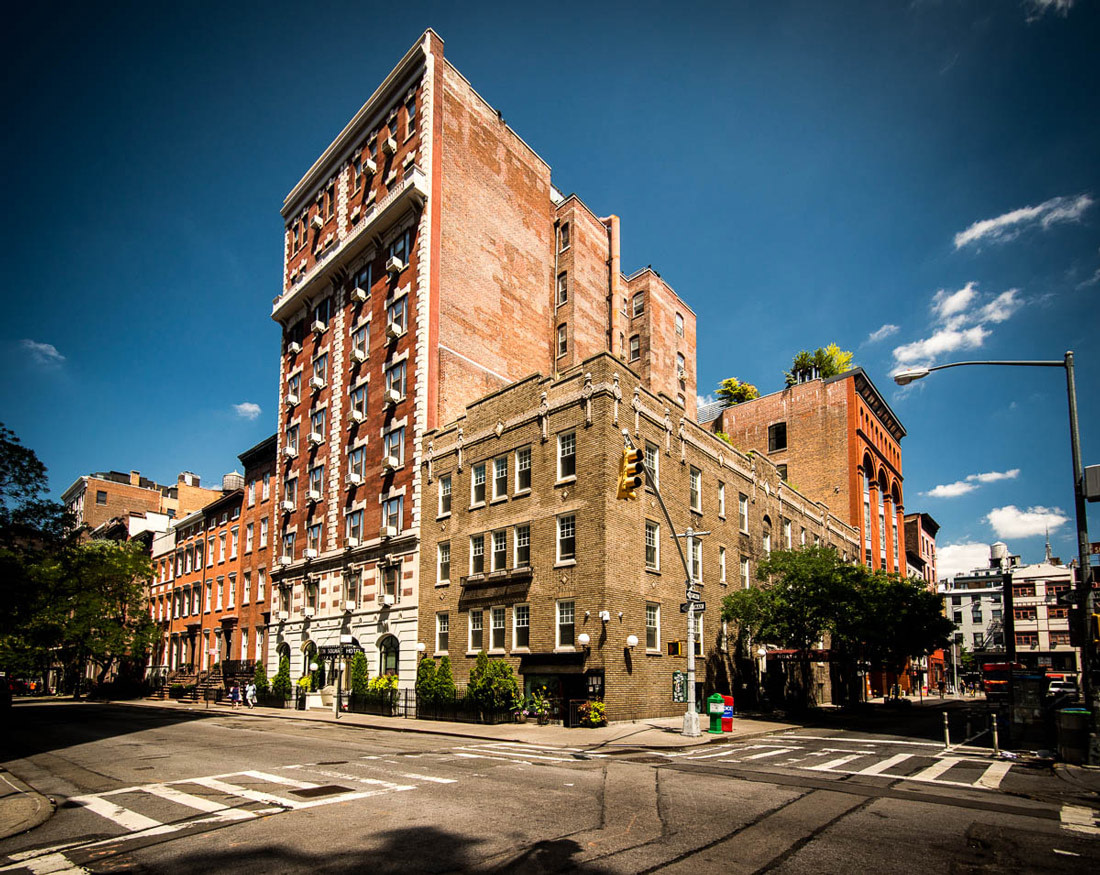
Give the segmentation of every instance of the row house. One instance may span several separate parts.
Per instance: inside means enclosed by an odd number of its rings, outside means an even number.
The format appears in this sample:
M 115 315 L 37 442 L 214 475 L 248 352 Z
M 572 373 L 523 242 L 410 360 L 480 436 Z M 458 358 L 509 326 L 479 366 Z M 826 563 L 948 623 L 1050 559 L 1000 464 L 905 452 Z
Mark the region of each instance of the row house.
M 728 657 L 719 606 L 725 593 L 753 584 L 757 563 L 773 549 L 827 544 L 852 561 L 859 555 L 858 531 L 790 486 L 767 459 L 738 451 L 695 422 L 673 397 L 648 390 L 639 376 L 616 356 L 603 352 L 554 377 L 533 376 L 469 404 L 462 418 L 424 435 L 425 494 L 420 557 L 420 639 L 428 656 L 451 659 L 457 679 L 466 677 L 479 651 L 508 660 L 521 677 L 526 695 L 541 690 L 550 698 L 556 717 L 569 721 L 569 702 L 602 696 L 611 720 L 683 713 L 672 694 L 675 673 L 686 669 L 685 651 L 690 645 L 702 659 L 700 679 Z M 615 500 L 624 431 L 645 454 L 646 464 L 668 507 L 676 533 L 670 531 L 654 492 L 647 486 L 637 502 Z M 676 537 L 690 527 L 707 535 L 694 541 L 687 559 L 695 585 L 707 604 L 693 642 L 686 642 L 685 584 Z
M 282 210 L 285 227 L 283 283 L 270 315 L 282 327 L 273 533 L 277 551 L 270 569 L 271 599 L 269 673 L 285 655 L 296 678 L 320 661 L 320 684 L 331 680 L 331 663 L 317 657 L 338 644 L 358 646 L 367 656 L 370 674 L 396 674 L 405 688 L 415 679 L 421 593 L 419 548 L 424 516 L 423 436 L 464 413 L 466 404 L 535 373 L 562 373 L 600 352 L 633 362 L 646 387 L 666 394 L 693 416 L 695 401 L 695 316 L 664 280 L 648 269 L 628 277 L 620 273 L 619 218 L 595 216 L 575 195 L 563 196 L 551 183 L 549 167 L 444 57 L 443 41 L 429 29 L 412 47 L 286 197 Z
M 189 472 L 180 472 L 175 485 L 163 485 L 141 475 L 139 471 L 131 470 L 128 474 L 114 471 L 100 472 L 79 477 L 62 493 L 62 502 L 71 516 L 74 529 L 83 537 L 87 537 L 101 526 L 115 519 L 125 519 L 131 515 L 163 515 L 171 519 L 180 518 L 200 508 L 221 494 L 219 490 L 202 487 L 197 476 Z

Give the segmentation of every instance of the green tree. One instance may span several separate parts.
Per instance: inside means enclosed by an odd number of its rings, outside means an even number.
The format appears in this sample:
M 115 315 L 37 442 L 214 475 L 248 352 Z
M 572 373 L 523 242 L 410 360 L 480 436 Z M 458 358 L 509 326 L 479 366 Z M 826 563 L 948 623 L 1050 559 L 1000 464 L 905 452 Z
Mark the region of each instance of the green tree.
M 369 682 L 369 676 L 367 660 L 364 653 L 360 652 L 355 653 L 351 660 L 350 675 L 351 694 L 361 696 L 367 693 Z
M 253 677 L 253 681 L 258 695 L 265 695 L 269 692 L 270 686 L 265 667 L 262 663 L 257 662 Z
M 759 392 L 755 386 L 749 383 L 741 381 L 734 377 L 730 377 L 721 381 L 716 392 L 718 398 L 731 406 L 745 401 L 749 401 L 759 397 Z
M 279 668 L 272 682 L 272 694 L 285 701 L 290 699 L 292 694 L 293 688 L 290 672 L 290 660 L 288 656 L 282 655 L 279 660 Z
M 489 659 L 484 650 L 480 650 L 477 655 L 474 666 L 470 670 L 467 692 L 477 701 L 481 701 L 481 692 L 485 682 L 486 676 L 488 671 Z
M 789 387 L 798 383 L 800 375 L 816 372 L 816 376 L 824 378 L 836 376 L 853 368 L 853 352 L 841 350 L 835 342 L 823 348 L 819 347 L 813 352 L 802 350 L 794 356 L 791 370 L 785 372 L 785 385 Z
M 448 656 L 444 655 L 441 659 L 436 671 L 436 676 L 435 680 L 437 697 L 439 701 L 452 701 L 456 694 L 456 687 L 453 675 L 452 665 Z
M 422 701 L 425 704 L 432 704 L 436 699 L 436 666 L 434 660 L 430 657 L 424 657 L 419 660 L 415 685 L 418 702 Z

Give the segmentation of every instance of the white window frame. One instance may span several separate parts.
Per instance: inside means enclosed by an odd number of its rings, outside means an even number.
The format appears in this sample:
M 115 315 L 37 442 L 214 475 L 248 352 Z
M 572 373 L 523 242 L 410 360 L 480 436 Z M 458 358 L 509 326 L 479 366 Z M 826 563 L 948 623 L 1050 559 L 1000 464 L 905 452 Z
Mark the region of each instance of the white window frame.
M 556 564 L 575 563 L 576 559 L 576 517 L 574 513 L 559 515 L 556 519 Z M 573 540 L 573 549 L 571 555 L 563 556 L 562 550 L 563 540 L 567 537 Z M 572 534 L 567 536 L 563 535 L 567 522 Z
M 453 497 L 452 488 L 452 477 L 448 474 L 440 477 L 438 491 L 438 517 L 445 517 L 451 514 L 452 501 Z
M 485 630 L 484 617 L 485 609 L 479 608 L 469 610 L 468 621 L 467 653 L 476 653 L 485 649 Z M 475 631 L 479 633 L 480 637 L 480 641 L 475 647 L 474 638 Z M 475 628 L 475 616 L 477 621 Z
M 719 546 L 719 580 L 722 584 L 727 582 L 726 575 L 726 548 L 723 546 Z
M 490 571 L 501 571 L 507 569 L 508 550 L 507 549 L 507 529 L 499 529 L 491 532 Z M 498 549 L 498 545 L 502 545 L 502 549 Z
M 574 599 L 556 600 L 555 607 L 555 650 L 576 650 L 576 604 Z M 572 627 L 572 640 L 568 643 L 563 643 L 562 632 L 564 624 Z M 569 623 L 563 623 L 563 619 L 566 614 L 566 606 L 568 606 Z
M 506 498 L 508 494 L 508 459 L 507 455 L 495 457 L 492 461 L 493 467 L 492 489 L 491 494 L 494 501 L 499 499 Z M 503 480 L 503 488 L 500 487 Z
M 530 648 L 530 605 L 527 603 L 513 605 L 512 613 L 513 623 L 512 649 L 519 651 L 528 651 Z M 527 644 L 518 644 L 518 628 L 527 628 Z M 526 609 L 526 623 L 521 625 L 519 621 L 520 609 Z
M 724 519 L 726 515 L 726 494 L 725 483 L 719 480 L 718 487 L 718 513 L 720 518 Z
M 644 455 L 644 462 L 646 471 L 653 483 L 658 489 L 660 484 L 660 449 L 658 445 L 647 441 L 645 444 Z M 647 477 L 645 485 L 649 487 L 649 480 Z
M 531 559 L 530 554 L 530 524 L 529 523 L 518 524 L 513 527 L 513 567 L 517 568 L 530 566 Z M 527 553 L 526 560 L 521 562 L 519 553 L 521 546 L 526 548 Z
M 437 546 L 437 582 L 441 584 L 450 582 L 451 552 L 451 546 L 450 541 L 442 541 Z M 446 574 L 444 574 L 444 568 L 446 568 Z
M 703 564 L 702 541 L 698 539 L 692 539 L 692 555 L 690 558 L 690 563 L 694 582 L 701 583 L 703 579 Z
M 701 499 L 702 489 L 702 474 L 701 470 L 692 466 L 689 470 L 689 503 L 691 510 L 701 514 L 702 511 Z
M 478 533 L 470 536 L 469 569 L 469 575 L 485 574 L 485 533 Z M 475 560 L 480 556 L 480 569 L 475 570 L 476 565 Z
M 487 485 L 486 481 L 487 471 L 487 465 L 484 461 L 471 466 L 471 507 L 479 507 L 485 504 L 487 493 Z M 480 490 L 480 497 L 477 496 Z
M 489 646 L 487 652 L 494 653 L 500 653 L 507 650 L 507 607 L 497 605 L 489 608 L 490 617 Z M 494 639 L 499 630 L 500 642 L 499 647 Z
M 647 652 L 659 653 L 661 649 L 660 618 L 660 604 L 655 602 L 646 602 L 645 607 L 645 632 L 646 636 L 645 647 Z M 649 636 L 650 629 L 654 629 L 654 644 L 650 647 Z M 651 614 L 651 609 L 654 622 L 650 624 Z
M 739 494 L 738 505 L 738 513 L 739 531 L 747 534 L 749 530 L 748 497 L 743 494 Z
M 577 461 L 577 438 L 575 429 L 557 434 L 557 483 L 568 482 L 576 479 Z M 564 458 L 572 458 L 572 474 L 563 474 L 563 462 Z M 562 451 L 570 443 L 572 452 L 567 454 Z
M 435 653 L 449 653 L 449 612 L 440 612 L 436 614 L 436 630 Z M 444 642 L 442 637 L 446 634 L 446 646 L 441 646 Z
M 740 557 L 739 572 L 740 581 L 743 589 L 747 589 L 751 587 L 751 569 L 749 557 L 743 555 Z
M 647 570 L 656 571 L 660 571 L 660 525 L 658 522 L 646 519 L 645 522 L 645 566 Z M 653 531 L 653 545 L 654 560 L 651 564 L 649 560 L 650 542 L 650 532 Z
M 533 460 L 532 448 L 529 444 L 528 446 L 517 448 L 515 455 L 515 494 L 518 495 L 530 492 L 531 486 L 531 479 Z M 526 476 L 527 486 L 520 485 L 523 478 L 523 472 L 526 472 Z M 526 461 L 526 467 L 521 466 L 522 461 Z

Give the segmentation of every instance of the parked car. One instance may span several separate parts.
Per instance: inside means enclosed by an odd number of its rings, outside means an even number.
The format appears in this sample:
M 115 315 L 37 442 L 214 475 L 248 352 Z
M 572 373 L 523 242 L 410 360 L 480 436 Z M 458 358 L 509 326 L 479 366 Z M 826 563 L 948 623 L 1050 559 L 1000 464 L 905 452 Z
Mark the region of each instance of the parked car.
M 1048 697 L 1055 697 L 1064 698 L 1075 701 L 1079 695 L 1078 687 L 1075 681 L 1062 679 L 1051 680 L 1047 690 Z

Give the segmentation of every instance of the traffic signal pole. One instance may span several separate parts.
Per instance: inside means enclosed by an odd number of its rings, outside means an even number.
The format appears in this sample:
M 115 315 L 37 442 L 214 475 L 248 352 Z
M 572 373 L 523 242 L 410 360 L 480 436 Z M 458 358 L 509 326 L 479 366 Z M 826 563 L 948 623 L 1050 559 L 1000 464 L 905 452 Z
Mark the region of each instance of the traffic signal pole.
M 648 468 L 642 464 L 641 469 L 644 474 L 646 484 L 655 494 L 676 546 L 685 574 L 685 587 L 687 606 L 687 709 L 684 715 L 682 735 L 686 737 L 699 737 L 701 733 L 698 713 L 696 709 L 695 686 L 695 607 L 700 595 L 695 589 L 693 576 L 683 549 L 678 541 L 682 537 L 687 540 L 688 557 L 693 555 L 694 539 L 710 532 L 696 532 L 689 526 L 683 535 L 677 535 L 662 495 Z M 631 464 L 635 464 L 633 454 L 639 452 L 634 446 L 628 429 L 623 428 L 622 432 L 624 443 L 624 455 L 617 490 L 617 498 L 637 498 L 624 482 Z

